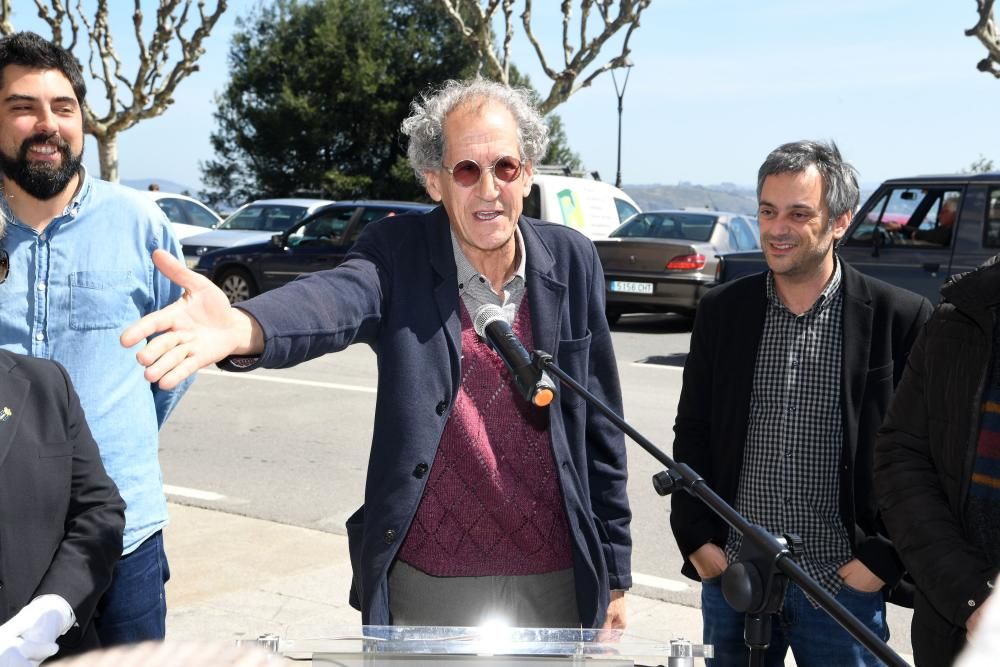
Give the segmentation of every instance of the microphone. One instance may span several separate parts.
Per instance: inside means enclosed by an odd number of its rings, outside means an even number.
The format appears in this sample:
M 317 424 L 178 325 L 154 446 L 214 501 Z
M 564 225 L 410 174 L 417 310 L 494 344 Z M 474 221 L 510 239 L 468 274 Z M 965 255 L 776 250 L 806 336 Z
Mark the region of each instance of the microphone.
M 473 323 L 475 332 L 484 339 L 505 363 L 509 370 L 521 395 L 535 406 L 544 407 L 550 404 L 555 395 L 555 386 L 548 374 L 533 365 L 529 354 L 513 332 L 500 307 L 487 303 L 477 310 Z

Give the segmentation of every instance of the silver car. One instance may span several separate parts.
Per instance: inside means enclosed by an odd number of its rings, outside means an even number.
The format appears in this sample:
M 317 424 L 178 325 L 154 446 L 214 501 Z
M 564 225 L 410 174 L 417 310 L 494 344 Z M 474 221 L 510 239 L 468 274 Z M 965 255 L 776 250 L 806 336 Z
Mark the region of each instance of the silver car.
M 187 237 L 182 240 L 182 249 L 187 265 L 192 268 L 197 264 L 200 257 L 207 252 L 218 249 L 268 241 L 273 235 L 287 231 L 306 216 L 323 206 L 334 203 L 333 200 L 292 198 L 257 200 L 242 206 L 212 231 Z
M 614 324 L 622 314 L 633 312 L 675 312 L 689 315 L 694 312 L 702 295 L 717 283 L 717 255 L 736 250 L 751 250 L 759 248 L 759 233 L 754 217 L 735 213 L 711 211 L 665 210 L 638 213 L 610 234 L 610 238 L 595 241 L 605 274 L 607 302 L 606 310 L 608 321 Z

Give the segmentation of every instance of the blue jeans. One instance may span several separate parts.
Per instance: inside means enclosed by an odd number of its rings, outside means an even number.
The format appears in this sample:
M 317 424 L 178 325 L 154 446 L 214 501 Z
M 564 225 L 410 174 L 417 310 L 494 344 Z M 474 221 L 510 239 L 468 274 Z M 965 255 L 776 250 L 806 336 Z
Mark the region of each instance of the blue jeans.
M 835 665 L 883 665 L 824 611 L 814 607 L 802 590 L 789 582 L 782 609 L 773 620 L 771 643 L 764 662 L 770 667 L 782 667 L 789 646 L 799 667 L 825 667 Z M 723 598 L 720 580 L 716 579 L 702 581 L 703 642 L 714 646 L 715 659 L 707 661 L 707 665 L 721 667 L 738 667 L 749 664 L 749 651 L 744 642 L 744 614 L 734 611 Z M 866 593 L 843 586 L 835 599 L 878 636 L 887 642 L 889 636 L 884 599 L 882 592 Z
M 162 532 L 157 532 L 146 540 L 133 552 L 121 558 L 116 565 L 110 586 L 98 604 L 95 627 L 102 645 L 109 646 L 133 643 L 149 640 L 162 640 L 165 635 L 166 607 L 165 584 L 171 577 L 163 545 Z

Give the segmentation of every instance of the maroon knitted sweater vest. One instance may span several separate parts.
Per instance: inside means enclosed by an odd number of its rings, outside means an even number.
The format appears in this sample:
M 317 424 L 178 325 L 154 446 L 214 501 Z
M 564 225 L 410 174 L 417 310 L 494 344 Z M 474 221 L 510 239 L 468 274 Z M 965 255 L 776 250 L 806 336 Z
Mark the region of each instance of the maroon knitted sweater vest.
M 399 559 L 433 576 L 507 576 L 545 573 L 573 567 L 570 535 L 550 439 L 547 408 L 537 408 L 518 395 L 504 362 L 476 335 L 464 304 L 461 308 L 462 342 L 461 384 L 445 427 L 419 507 L 399 553 Z M 519 307 L 513 330 L 528 350 L 533 342 L 527 295 Z

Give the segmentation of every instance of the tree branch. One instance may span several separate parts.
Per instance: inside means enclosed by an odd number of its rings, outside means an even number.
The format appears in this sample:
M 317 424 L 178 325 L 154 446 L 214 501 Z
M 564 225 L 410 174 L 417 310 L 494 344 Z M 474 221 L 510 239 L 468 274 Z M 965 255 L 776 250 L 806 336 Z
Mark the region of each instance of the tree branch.
M 994 0 L 977 0 L 977 9 L 979 18 L 975 26 L 965 31 L 965 36 L 975 36 L 987 50 L 987 56 L 977 64 L 977 68 L 981 71 L 993 74 L 996 78 L 1000 78 L 1000 41 L 998 37 L 997 28 L 993 13 Z
M 0 35 L 8 35 L 16 31 L 11 21 L 12 9 L 11 10 L 10 0 L 0 0 Z
M 485 7 L 473 2 L 473 8 L 463 14 L 461 0 L 438 0 L 464 37 L 466 43 L 476 50 L 480 57 L 481 67 L 485 66 L 491 76 L 505 83 L 509 80 L 507 74 L 507 62 L 501 63 L 493 46 L 492 20 L 502 0 L 488 0 Z M 505 15 L 509 17 L 507 5 L 514 1 L 503 0 Z M 509 41 L 511 23 L 507 20 L 508 29 L 504 39 Z M 468 24 L 465 20 L 468 15 Z
M 629 42 L 638 26 L 642 12 L 651 4 L 651 0 L 561 0 L 562 24 L 561 38 L 562 69 L 558 70 L 550 63 L 540 42 L 532 28 L 533 0 L 525 0 L 520 19 L 526 36 L 544 73 L 553 82 L 539 109 L 547 114 L 581 88 L 589 86 L 594 79 L 611 69 L 624 66 L 630 53 Z M 486 67 L 491 76 L 506 83 L 511 59 L 511 45 L 514 28 L 512 20 L 515 0 L 481 0 L 463 5 L 460 0 L 437 0 L 454 22 L 467 44 L 479 54 L 482 67 Z M 625 29 L 621 52 L 597 67 L 596 61 L 606 42 L 619 33 Z M 493 21 L 498 8 L 503 12 L 504 33 L 500 50 L 494 46 Z M 580 7 L 579 30 L 579 44 L 574 44 L 574 7 Z M 594 14 L 600 31 L 592 38 L 588 37 L 589 22 Z
M 564 27 L 563 47 L 567 57 L 563 72 L 553 72 L 545 66 L 541 47 L 530 30 L 530 23 L 525 19 L 525 30 L 543 66 L 543 70 L 554 81 L 551 89 L 540 105 L 542 113 L 549 113 L 581 88 L 589 86 L 595 78 L 612 69 L 624 66 L 630 53 L 629 40 L 639 26 L 642 12 L 650 5 L 651 0 L 619 0 L 617 16 L 612 17 L 614 0 L 581 0 L 580 47 L 573 52 L 568 40 L 568 29 Z M 585 70 L 593 66 L 606 42 L 623 28 L 627 28 L 620 54 L 613 57 L 579 81 Z M 596 8 L 603 24 L 601 32 L 591 39 L 587 40 L 587 28 L 592 7 Z M 564 17 L 564 26 L 568 24 L 572 3 L 568 0 L 564 0 L 562 6 Z
M 175 89 L 184 78 L 198 70 L 197 61 L 204 52 L 203 42 L 209 35 L 228 5 L 228 0 L 216 0 L 214 11 L 207 12 L 205 0 L 197 0 L 197 25 L 192 19 L 192 0 L 159 0 L 155 16 L 156 22 L 148 39 L 143 34 L 144 17 L 141 0 L 133 0 L 132 31 L 138 50 L 137 65 L 133 78 L 128 76 L 113 39 L 109 22 L 110 4 L 108 0 L 96 0 L 91 14 L 84 12 L 84 0 L 76 0 L 73 10 L 67 5 L 68 0 L 35 0 L 38 15 L 51 29 L 53 42 L 71 52 L 76 48 L 81 24 L 86 31 L 89 47 L 88 70 L 91 77 L 102 87 L 109 108 L 99 117 L 88 101 L 84 101 L 83 112 L 86 131 L 96 137 L 101 148 L 114 145 L 117 134 L 146 119 L 160 115 L 172 104 Z M 105 156 L 102 152 L 102 178 L 117 179 L 117 155 Z M 112 173 L 103 173 L 106 158 L 111 167 Z M 190 25 L 195 27 L 188 37 L 182 32 Z M 72 39 L 66 43 L 66 26 Z M 6 8 L 10 0 L 0 0 Z

